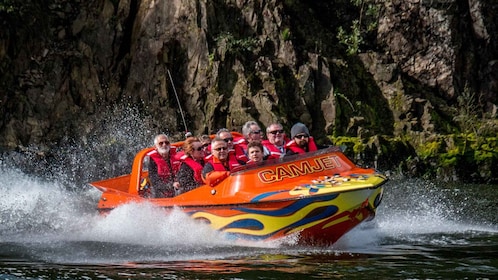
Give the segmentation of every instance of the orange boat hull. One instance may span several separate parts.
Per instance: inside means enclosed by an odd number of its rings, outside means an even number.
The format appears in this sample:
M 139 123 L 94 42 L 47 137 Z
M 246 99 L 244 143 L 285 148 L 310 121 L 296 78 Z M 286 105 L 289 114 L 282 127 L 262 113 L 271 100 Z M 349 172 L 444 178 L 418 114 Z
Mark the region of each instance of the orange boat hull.
M 215 186 L 204 185 L 191 191 L 172 198 L 146 199 L 139 195 L 139 184 L 141 179 L 147 176 L 147 172 L 144 168 L 144 157 L 151 148 L 140 151 L 136 156 L 131 174 L 91 183 L 103 192 L 98 204 L 99 211 L 106 212 L 129 202 L 148 202 L 166 209 L 179 208 L 194 219 L 206 222 L 213 228 L 226 234 L 227 238 L 237 238 L 255 240 L 272 240 L 295 235 L 299 242 L 305 244 L 331 244 L 360 223 L 374 217 L 376 209 L 382 200 L 383 184 L 387 181 L 386 177 L 372 169 L 357 168 L 339 149 L 330 148 L 307 154 L 289 157 L 283 160 L 268 162 L 262 165 L 246 167 L 234 172 L 228 177 Z

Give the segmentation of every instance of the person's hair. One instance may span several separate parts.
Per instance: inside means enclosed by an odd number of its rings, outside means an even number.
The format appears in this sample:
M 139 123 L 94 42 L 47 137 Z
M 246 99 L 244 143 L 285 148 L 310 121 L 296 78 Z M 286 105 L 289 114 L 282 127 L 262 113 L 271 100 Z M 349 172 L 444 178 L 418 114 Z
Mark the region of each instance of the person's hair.
M 209 135 L 205 134 L 202 135 L 198 137 L 201 142 L 206 141 L 211 141 L 211 139 Z
M 283 125 L 277 122 L 273 123 L 271 123 L 271 124 L 267 126 L 266 131 L 267 134 L 270 133 L 272 125 L 273 126 L 278 126 L 282 131 L 283 129 Z
M 242 130 L 242 134 L 245 136 L 249 136 L 249 135 L 251 132 L 252 131 L 251 128 L 252 125 L 256 125 L 259 126 L 259 124 L 257 122 L 253 121 L 248 121 L 243 125 Z
M 201 142 L 200 141 L 197 137 L 188 137 L 184 142 L 183 147 L 184 153 L 187 155 L 191 156 L 193 152 L 193 143 L 197 142 Z
M 217 135 L 212 139 L 211 143 L 217 142 L 221 142 L 219 141 L 226 143 L 225 140 Z
M 216 137 L 220 137 L 221 133 L 226 132 L 230 133 L 231 135 L 231 132 L 226 128 L 222 128 L 218 130 L 215 136 Z
M 158 140 L 160 136 L 161 137 L 163 136 L 167 138 L 168 140 L 169 141 L 170 141 L 168 136 L 165 134 L 162 133 L 157 135 L 154 137 L 154 145 L 157 145 L 158 144 Z
M 260 152 L 264 152 L 264 149 L 262 143 L 259 141 L 251 141 L 253 142 L 249 142 L 247 146 L 247 150 L 248 152 L 250 148 L 255 147 L 260 147 L 258 148 L 262 151 Z

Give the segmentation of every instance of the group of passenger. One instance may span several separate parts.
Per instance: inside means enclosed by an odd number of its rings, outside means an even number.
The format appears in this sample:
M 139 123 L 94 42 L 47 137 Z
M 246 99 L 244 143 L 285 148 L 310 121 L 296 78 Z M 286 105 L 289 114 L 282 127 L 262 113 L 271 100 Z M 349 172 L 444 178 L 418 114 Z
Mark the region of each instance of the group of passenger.
M 145 196 L 156 198 L 171 197 L 192 190 L 203 184 L 214 185 L 228 176 L 231 170 L 242 165 L 257 164 L 269 159 L 278 159 L 287 155 L 300 154 L 317 150 L 317 146 L 309 132 L 308 128 L 302 123 L 296 123 L 291 129 L 291 138 L 287 138 L 285 131 L 280 123 L 271 123 L 266 130 L 266 140 L 263 139 L 263 132 L 256 121 L 247 121 L 242 128 L 242 137 L 234 138 L 231 132 L 226 128 L 220 129 L 212 140 L 207 134 L 199 137 L 187 136 L 182 147 L 171 147 L 168 135 L 162 134 L 157 135 L 154 140 L 155 149 L 147 154 L 150 158 L 148 168 L 151 187 Z

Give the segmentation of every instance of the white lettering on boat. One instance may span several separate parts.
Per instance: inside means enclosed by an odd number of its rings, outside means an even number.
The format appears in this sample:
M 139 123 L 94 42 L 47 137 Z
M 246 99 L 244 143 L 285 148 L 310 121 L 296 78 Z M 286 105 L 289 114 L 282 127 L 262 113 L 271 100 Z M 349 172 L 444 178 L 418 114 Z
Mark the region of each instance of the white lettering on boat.
M 281 181 L 287 178 L 293 178 L 318 172 L 335 169 L 336 167 L 340 166 L 340 160 L 335 156 L 325 156 L 295 163 L 292 163 L 284 165 L 266 169 L 258 172 L 258 176 L 262 183 L 272 183 Z

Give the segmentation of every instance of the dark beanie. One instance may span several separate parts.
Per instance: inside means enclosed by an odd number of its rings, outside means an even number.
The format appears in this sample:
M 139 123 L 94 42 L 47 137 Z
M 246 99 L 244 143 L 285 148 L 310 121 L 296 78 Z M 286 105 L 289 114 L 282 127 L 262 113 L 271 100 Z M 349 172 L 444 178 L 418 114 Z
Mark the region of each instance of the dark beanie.
M 306 134 L 306 136 L 310 136 L 308 128 L 302 123 L 299 122 L 294 125 L 293 126 L 291 129 L 291 138 L 294 138 L 296 135 L 301 134 Z

